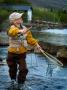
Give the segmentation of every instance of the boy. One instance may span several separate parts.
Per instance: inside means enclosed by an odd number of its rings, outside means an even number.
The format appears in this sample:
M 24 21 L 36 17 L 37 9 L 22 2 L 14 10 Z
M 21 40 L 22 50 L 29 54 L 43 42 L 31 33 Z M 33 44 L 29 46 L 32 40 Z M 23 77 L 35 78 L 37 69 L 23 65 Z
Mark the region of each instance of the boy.
M 36 46 L 39 50 L 41 48 L 38 44 L 37 40 L 33 38 L 31 33 L 28 27 L 27 29 L 26 27 L 22 25 L 22 26 L 20 25 L 24 22 L 23 21 L 22 17 L 23 13 L 14 12 L 9 15 L 9 20 L 11 25 L 8 31 L 9 41 L 8 53 L 7 62 L 9 69 L 9 73 L 11 80 L 12 83 L 14 84 L 16 82 L 16 78 L 18 83 L 18 88 L 22 89 L 21 88 L 21 87 L 24 83 L 26 79 L 26 74 L 27 76 L 28 71 L 25 59 L 26 58 L 26 54 L 27 50 L 26 45 L 28 43 L 29 44 L 33 46 Z M 18 67 L 19 70 L 18 75 L 17 77 L 17 64 L 19 68 Z M 26 44 L 26 40 L 27 42 Z

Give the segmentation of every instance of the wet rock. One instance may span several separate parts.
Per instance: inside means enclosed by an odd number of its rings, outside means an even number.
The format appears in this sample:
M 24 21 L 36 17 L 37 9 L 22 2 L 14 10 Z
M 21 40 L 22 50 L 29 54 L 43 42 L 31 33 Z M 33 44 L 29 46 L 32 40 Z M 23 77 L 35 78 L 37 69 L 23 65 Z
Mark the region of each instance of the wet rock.
M 61 57 L 56 57 L 63 63 L 64 67 L 67 66 L 67 58 Z
M 57 57 L 64 65 L 65 67 L 67 64 L 67 49 L 63 48 L 61 49 L 59 49 L 57 53 Z
M 60 48 L 57 52 L 57 57 L 62 57 L 67 58 L 67 49 L 63 48 L 61 50 Z
M 53 55 L 57 55 L 56 54 L 59 48 L 59 46 L 53 44 L 40 41 L 39 43 L 40 45 L 43 49 L 44 50 L 49 53 Z
M 0 62 L 2 62 L 2 58 L 0 58 Z
M 61 46 L 53 44 L 40 41 L 39 43 L 40 45 L 43 49 L 44 50 L 50 54 L 51 54 L 56 57 L 65 65 L 67 65 L 67 46 L 63 46 L 65 45 Z

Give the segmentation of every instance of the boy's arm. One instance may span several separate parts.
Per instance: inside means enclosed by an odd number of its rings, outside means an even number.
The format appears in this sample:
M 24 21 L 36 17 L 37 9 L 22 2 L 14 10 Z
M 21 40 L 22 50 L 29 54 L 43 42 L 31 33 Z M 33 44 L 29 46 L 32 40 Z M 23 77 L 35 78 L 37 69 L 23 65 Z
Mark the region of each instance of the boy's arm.
M 27 28 L 25 27 L 24 29 L 20 29 L 19 32 L 21 34 L 26 34 L 32 27 Z
M 38 42 L 39 41 L 34 38 L 33 37 L 31 32 L 29 30 L 27 33 L 27 37 L 26 37 L 28 44 L 33 45 L 31 46 L 36 46 Z
M 28 32 L 30 28 L 18 29 L 17 27 L 13 26 L 11 26 L 8 32 L 8 35 L 11 36 L 15 36 L 19 34 L 26 34 L 27 32 L 27 30 Z
M 29 44 L 33 46 L 35 46 L 39 49 L 38 50 L 42 49 L 40 45 L 38 44 L 38 40 L 37 40 L 34 38 L 33 37 L 30 31 L 28 31 L 27 38 L 28 45 Z

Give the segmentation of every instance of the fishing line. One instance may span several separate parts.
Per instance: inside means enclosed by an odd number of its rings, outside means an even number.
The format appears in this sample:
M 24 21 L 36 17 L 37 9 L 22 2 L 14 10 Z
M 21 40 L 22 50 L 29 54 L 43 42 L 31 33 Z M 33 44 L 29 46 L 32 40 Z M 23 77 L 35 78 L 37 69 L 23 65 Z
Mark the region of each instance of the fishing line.
M 48 53 L 41 49 L 40 48 L 41 53 L 47 58 L 49 59 L 47 60 L 49 60 L 55 64 L 59 66 L 63 66 L 63 63 L 56 58 L 50 54 L 48 54 Z

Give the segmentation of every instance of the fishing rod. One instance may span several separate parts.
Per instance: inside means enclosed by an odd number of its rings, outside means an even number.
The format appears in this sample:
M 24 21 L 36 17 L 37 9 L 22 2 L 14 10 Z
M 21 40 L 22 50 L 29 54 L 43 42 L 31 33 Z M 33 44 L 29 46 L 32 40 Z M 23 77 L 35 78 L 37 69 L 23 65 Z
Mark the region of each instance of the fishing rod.
M 56 64 L 60 66 L 63 66 L 63 63 L 57 59 L 57 58 L 46 52 L 40 48 L 41 53 L 45 56 L 51 61 Z M 33 26 L 28 26 L 27 29 L 27 31 L 31 29 L 32 27 Z M 21 26 L 22 28 L 22 25 Z
M 40 48 L 41 53 L 52 62 L 56 64 L 56 65 L 63 66 L 63 63 L 60 61 L 55 57 L 41 49 Z

